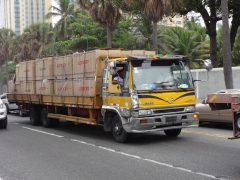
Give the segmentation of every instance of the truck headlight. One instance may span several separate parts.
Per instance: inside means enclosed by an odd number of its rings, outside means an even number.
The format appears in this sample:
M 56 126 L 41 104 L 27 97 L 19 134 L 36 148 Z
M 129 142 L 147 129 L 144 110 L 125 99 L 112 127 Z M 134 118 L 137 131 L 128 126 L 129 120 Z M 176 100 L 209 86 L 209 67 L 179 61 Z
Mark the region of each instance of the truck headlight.
M 130 94 L 131 98 L 131 102 L 132 108 L 138 108 L 138 103 L 139 105 L 138 101 L 138 97 L 137 92 L 131 89 Z
M 150 115 L 152 114 L 151 110 L 139 110 L 139 116 Z
M 187 106 L 186 108 L 185 106 L 185 111 L 188 112 L 195 112 L 196 111 L 195 106 Z
M 131 113 L 131 112 L 129 108 L 120 108 L 121 115 L 125 117 L 130 117 Z
M 0 109 L 4 109 L 4 104 L 1 103 L 0 105 Z

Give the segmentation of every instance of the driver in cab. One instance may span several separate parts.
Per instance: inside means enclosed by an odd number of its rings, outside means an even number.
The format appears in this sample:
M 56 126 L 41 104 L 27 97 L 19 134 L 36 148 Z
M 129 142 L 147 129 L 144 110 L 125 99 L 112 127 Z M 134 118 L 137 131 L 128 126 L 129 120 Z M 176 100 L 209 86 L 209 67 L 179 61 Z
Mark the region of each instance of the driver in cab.
M 116 77 L 113 78 L 112 83 L 113 84 L 118 84 L 123 85 L 123 75 L 124 69 L 121 69 L 117 71 L 117 73 Z

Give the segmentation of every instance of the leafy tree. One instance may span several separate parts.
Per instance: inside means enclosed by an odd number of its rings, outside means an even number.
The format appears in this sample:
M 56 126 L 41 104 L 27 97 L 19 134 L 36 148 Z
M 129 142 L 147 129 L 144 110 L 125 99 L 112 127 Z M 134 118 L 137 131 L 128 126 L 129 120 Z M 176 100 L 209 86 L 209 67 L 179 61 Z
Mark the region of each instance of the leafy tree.
M 43 57 L 42 56 L 42 52 L 45 47 L 49 44 L 53 43 L 55 39 L 55 35 L 50 24 L 48 23 L 35 23 L 37 24 L 32 24 L 32 25 L 25 29 L 22 35 L 15 38 L 14 47 L 14 48 L 18 49 L 18 52 L 16 56 L 16 61 L 30 60 Z
M 232 52 L 232 59 L 233 65 L 238 66 L 240 66 L 240 50 L 239 52 L 240 46 L 240 29 L 239 29 L 237 34 L 236 37 L 236 38 Z
M 217 41 L 216 37 L 217 35 L 217 31 L 216 26 L 217 28 L 217 22 L 222 19 L 221 18 L 220 16 L 221 14 L 220 8 L 221 2 L 221 0 L 184 0 L 183 3 L 184 3 L 184 7 L 181 12 L 181 13 L 185 15 L 186 14 L 189 12 L 194 11 L 200 13 L 204 21 L 206 29 L 206 33 L 207 33 L 210 39 L 210 57 L 212 61 L 213 65 L 213 67 L 218 67 L 217 50 Z
M 0 67 L 3 65 L 4 61 L 6 64 L 5 68 L 6 70 L 6 79 L 7 83 L 9 79 L 8 65 L 8 62 L 13 59 L 14 53 L 12 52 L 11 43 L 12 45 L 12 40 L 15 35 L 15 33 L 10 29 L 9 29 L 4 28 L 0 29 Z M 2 73 L 1 73 L 0 74 L 0 82 L 1 92 L 3 91 L 2 88 Z M 2 71 L 1 67 L 0 69 L 0 72 L 2 72 Z M 8 91 L 8 87 L 7 85 L 7 89 Z
M 98 22 L 102 27 L 106 28 L 107 32 L 107 47 L 110 47 L 111 49 L 112 45 L 111 28 L 120 21 L 121 17 L 120 6 L 119 8 L 118 4 L 111 0 L 77 0 L 77 2 L 81 7 L 82 8 L 89 11 L 90 14 L 94 21 Z
M 68 30 L 68 27 L 70 23 L 74 22 L 74 16 L 76 12 L 74 10 L 74 4 L 70 4 L 70 0 L 55 0 L 58 6 L 52 6 L 48 9 L 53 10 L 53 11 L 46 14 L 46 19 L 48 19 L 51 17 L 60 17 L 60 19 L 56 24 L 54 27 L 55 32 L 56 30 L 57 36 L 60 40 L 65 39 L 70 39 L 71 35 Z
M 228 1 L 229 5 L 229 13 L 232 14 L 232 25 L 230 33 L 230 38 L 231 48 L 232 50 L 235 42 L 235 39 L 237 35 L 237 32 L 239 28 L 240 24 L 240 1 L 236 0 L 230 0 Z
M 201 54 L 206 52 L 199 52 L 202 43 L 206 41 L 205 37 L 207 37 L 205 35 L 201 36 L 201 34 L 197 31 L 192 30 L 195 29 L 195 30 L 199 28 L 200 33 L 201 32 L 200 28 L 196 24 L 192 24 L 192 25 L 188 24 L 187 28 L 175 27 L 167 27 L 161 35 L 162 43 L 163 44 L 165 45 L 161 47 L 163 49 L 162 53 L 167 54 L 179 54 L 187 56 L 191 60 L 190 64 L 191 68 L 198 68 L 201 66 L 200 65 L 197 61 L 193 61 L 194 59 L 198 59 Z

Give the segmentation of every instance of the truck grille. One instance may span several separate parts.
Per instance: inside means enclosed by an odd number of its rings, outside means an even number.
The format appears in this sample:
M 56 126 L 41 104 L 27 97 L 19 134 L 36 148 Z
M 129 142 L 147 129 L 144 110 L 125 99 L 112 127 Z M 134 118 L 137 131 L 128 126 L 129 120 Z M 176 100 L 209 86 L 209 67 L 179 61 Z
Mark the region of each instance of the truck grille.
M 184 108 L 177 108 L 173 109 L 165 109 L 153 110 L 153 113 L 156 114 L 161 114 L 172 113 L 183 112 L 184 110 Z

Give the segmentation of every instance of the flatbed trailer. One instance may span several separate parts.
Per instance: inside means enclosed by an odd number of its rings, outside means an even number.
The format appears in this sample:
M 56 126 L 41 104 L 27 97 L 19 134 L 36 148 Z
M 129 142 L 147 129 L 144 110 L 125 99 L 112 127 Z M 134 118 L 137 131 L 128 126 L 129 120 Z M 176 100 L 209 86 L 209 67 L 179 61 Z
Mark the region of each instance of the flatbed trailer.
M 99 98 L 95 97 L 89 97 L 71 96 L 67 96 L 45 95 L 23 94 L 9 94 L 8 97 L 10 102 L 14 102 L 22 106 L 23 113 L 30 113 L 26 110 L 31 110 L 31 107 L 39 108 L 44 109 L 42 108 L 47 108 L 48 112 L 47 117 L 50 118 L 66 120 L 75 122 L 80 123 L 90 124 L 94 125 L 101 124 L 102 118 L 100 114 L 101 106 L 99 101 L 98 103 Z M 89 114 L 89 117 L 87 118 L 77 116 L 73 116 L 80 110 L 82 110 L 81 114 Z M 66 112 L 63 114 L 58 112 L 63 111 Z M 29 119 L 34 118 L 36 117 L 30 117 L 31 118 Z
M 209 105 L 213 111 L 216 110 L 218 110 L 231 109 L 231 110 L 233 114 L 232 119 L 233 117 L 233 137 L 229 137 L 229 139 L 235 139 L 240 138 L 240 90 L 236 89 L 227 89 L 229 90 L 224 90 L 211 94 L 208 95 L 208 99 Z

